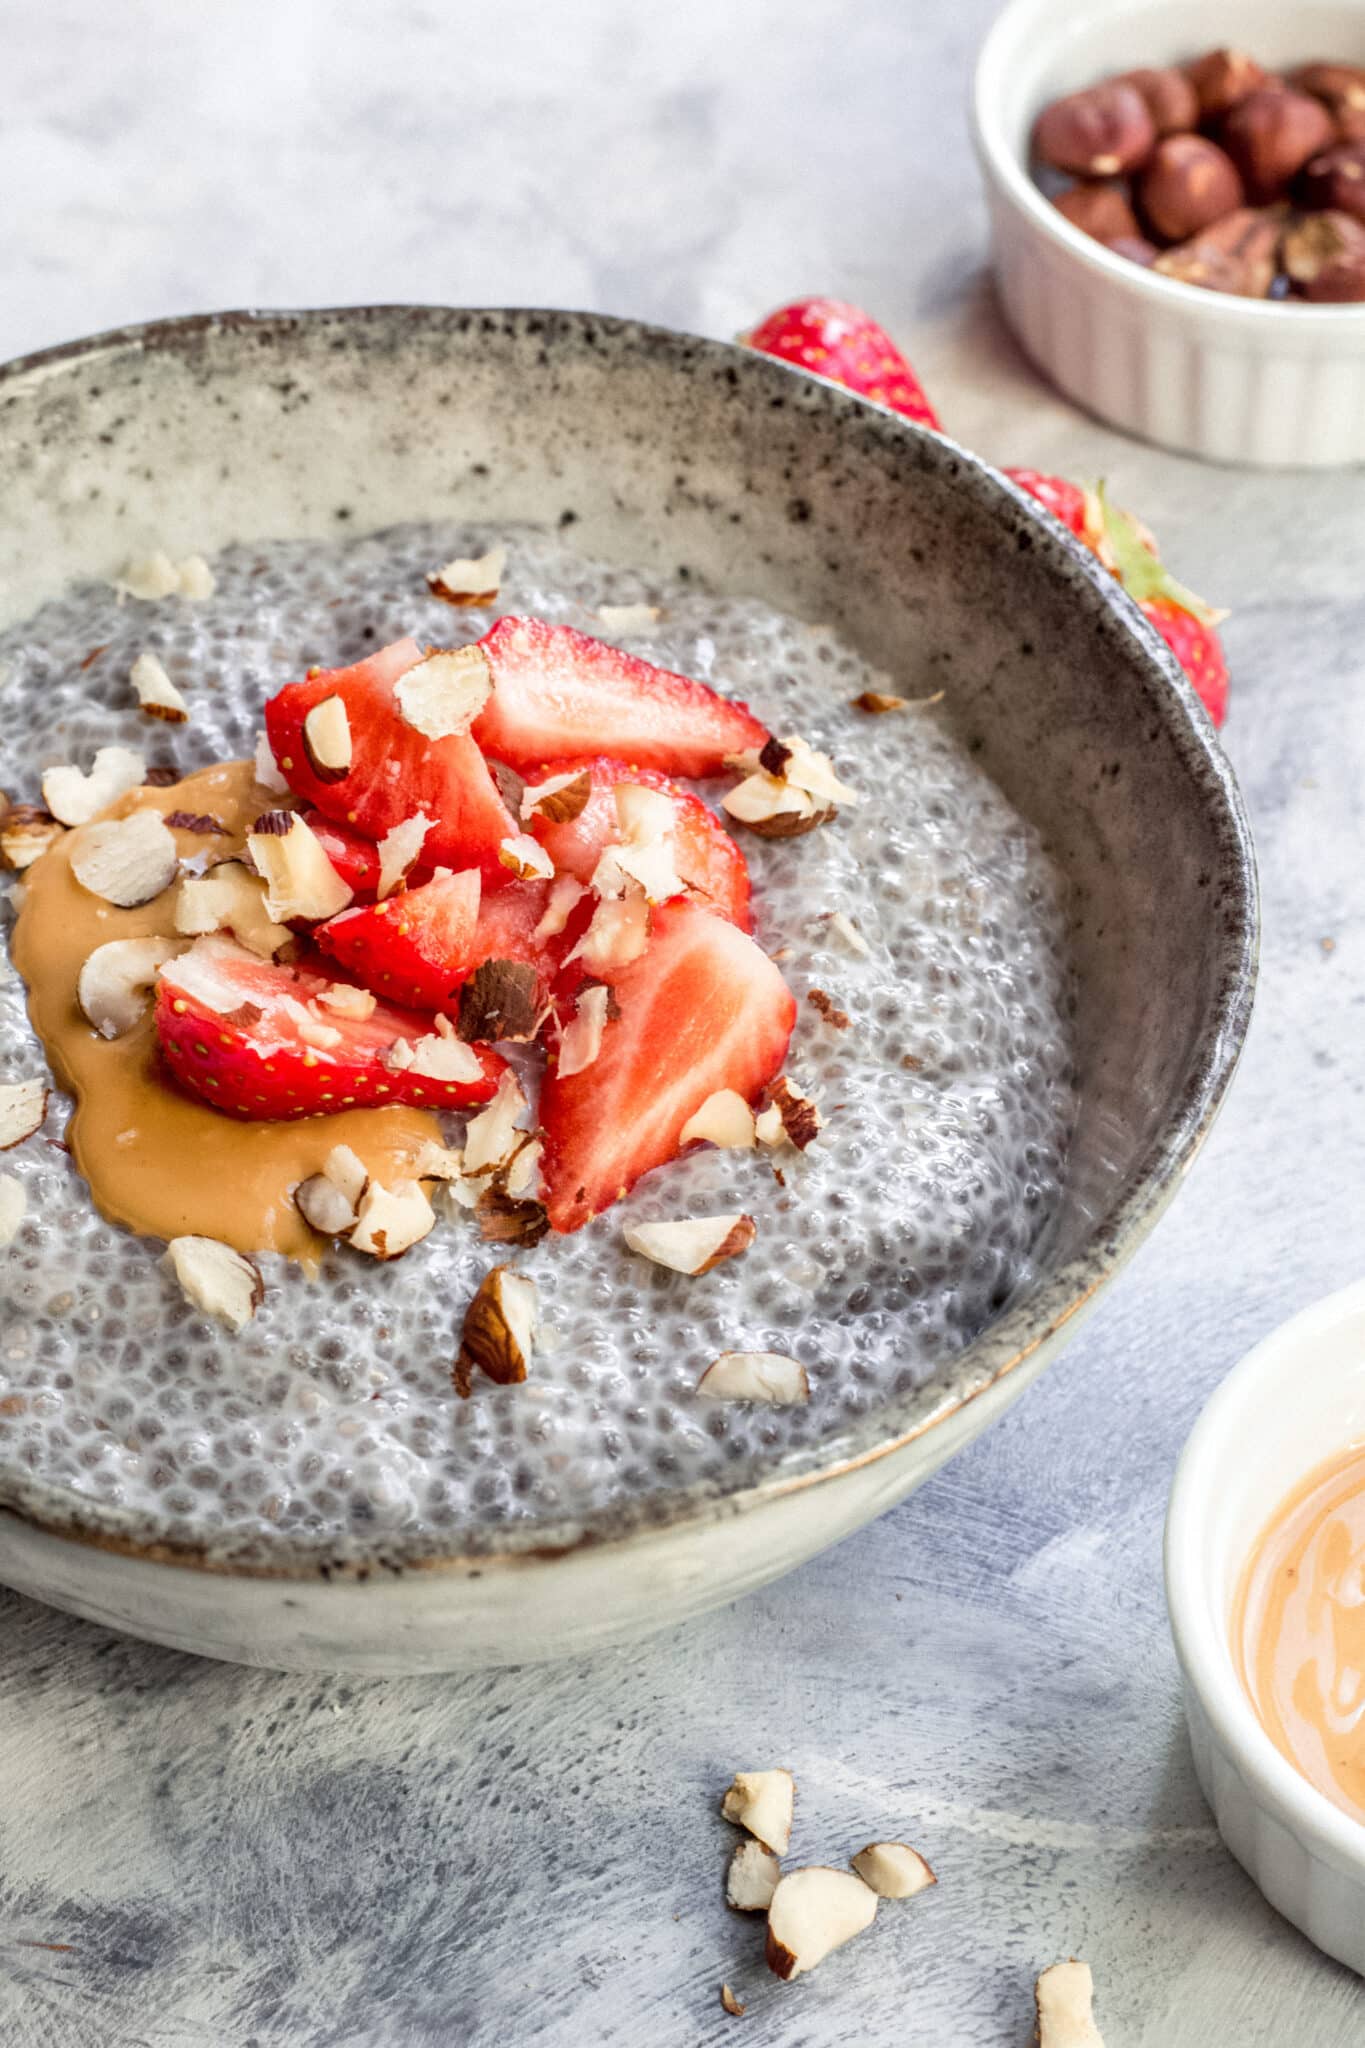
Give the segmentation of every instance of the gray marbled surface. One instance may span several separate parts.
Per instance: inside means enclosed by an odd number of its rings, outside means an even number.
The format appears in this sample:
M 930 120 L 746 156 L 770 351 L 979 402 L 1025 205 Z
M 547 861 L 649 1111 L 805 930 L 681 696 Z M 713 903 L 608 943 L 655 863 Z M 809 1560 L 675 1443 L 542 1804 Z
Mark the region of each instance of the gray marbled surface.
M 665 11 L 616 0 L 365 6 L 358 0 L 247 0 L 205 11 L 163 0 L 35 0 L 5 10 L 5 109 L 0 121 L 0 356 L 118 322 L 211 305 L 409 298 L 591 305 L 725 334 L 796 291 L 824 288 L 867 302 L 911 350 L 953 431 L 996 459 L 1099 475 L 1151 520 L 1186 580 L 1228 606 L 1235 710 L 1227 736 L 1258 830 L 1267 913 L 1261 998 L 1240 1081 L 1187 1191 L 1071 1351 L 1003 1423 L 895 1513 L 786 1581 L 719 1616 L 598 1663 L 439 1682 L 313 1682 L 212 1665 L 143 1647 L 0 1593 L 0 2026 L 6 2048 L 424 2048 L 424 2044 L 746 2043 L 753 2048 L 1025 2043 L 1034 1970 L 1073 1951 L 1094 1964 L 1108 2048 L 1194 2048 L 1258 2042 L 1329 2048 L 1360 2040 L 1365 1990 L 1274 1917 L 1220 1847 L 1192 1777 L 1160 1587 L 1160 1528 L 1173 1461 L 1204 1396 L 1252 1340 L 1311 1298 L 1358 1275 L 1365 1247 L 1361 829 L 1365 532 L 1359 475 L 1272 477 L 1210 469 L 1122 441 L 1069 410 L 1039 384 L 1000 329 L 984 278 L 984 224 L 961 115 L 970 58 L 992 0 L 725 0 Z M 934 1860 L 943 1882 L 802 1983 L 782 1988 L 760 1968 L 758 1927 L 725 1912 L 719 1884 L 731 1837 L 714 1808 L 734 1766 L 782 1760 L 799 1776 L 798 1851 L 835 1861 L 874 1833 L 906 1834 Z M 751 2001 L 743 2022 L 720 2012 L 722 1979 Z

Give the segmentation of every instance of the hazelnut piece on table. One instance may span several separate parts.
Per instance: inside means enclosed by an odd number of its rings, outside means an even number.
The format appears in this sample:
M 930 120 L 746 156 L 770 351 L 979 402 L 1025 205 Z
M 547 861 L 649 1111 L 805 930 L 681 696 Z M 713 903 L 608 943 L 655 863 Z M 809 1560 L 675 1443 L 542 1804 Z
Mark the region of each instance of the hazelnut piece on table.
M 1304 217 L 1284 234 L 1281 256 L 1287 273 L 1308 300 L 1318 303 L 1350 303 L 1365 300 L 1365 223 L 1348 213 L 1328 211 Z
M 1241 100 L 1228 115 L 1219 130 L 1225 148 L 1242 175 L 1249 199 L 1266 202 L 1278 196 L 1309 160 L 1335 140 L 1332 119 L 1321 102 L 1308 95 L 1278 85 L 1258 89 Z
M 1182 69 L 1172 66 L 1159 69 L 1141 68 L 1122 74 L 1115 82 L 1132 86 L 1142 97 L 1151 116 L 1158 138 L 1189 131 L 1197 127 L 1200 117 L 1199 95 Z
M 1209 52 L 1185 66 L 1185 74 L 1196 92 L 1201 120 L 1213 122 L 1220 119 L 1251 92 L 1265 85 L 1270 74 L 1248 53 L 1236 49 L 1220 48 Z
M 1109 81 L 1062 98 L 1045 107 L 1035 121 L 1033 140 L 1035 153 L 1045 164 L 1079 177 L 1099 179 L 1123 175 L 1139 167 L 1149 155 L 1157 137 L 1152 117 L 1140 93 L 1130 85 Z
M 1140 208 L 1149 226 L 1167 242 L 1183 241 L 1243 205 L 1245 196 L 1241 177 L 1230 157 L 1215 143 L 1197 134 L 1178 134 L 1160 140 L 1139 181 L 1137 191 Z
M 1285 219 L 1282 208 L 1242 208 L 1158 256 L 1153 267 L 1162 275 L 1219 292 L 1259 298 L 1267 298 L 1277 272 L 1278 252 Z
M 1081 231 L 1104 243 L 1140 235 L 1140 227 L 1125 191 L 1119 186 L 1101 182 L 1081 182 L 1058 194 L 1053 203 L 1059 212 Z
M 1365 142 L 1365 67 L 1328 62 L 1314 62 L 1303 65 L 1288 75 L 1289 85 L 1322 101 L 1333 119 L 1338 139 L 1343 142 Z
M 1309 159 L 1298 179 L 1295 194 L 1300 203 L 1309 208 L 1342 211 L 1365 220 L 1365 142 L 1341 144 Z

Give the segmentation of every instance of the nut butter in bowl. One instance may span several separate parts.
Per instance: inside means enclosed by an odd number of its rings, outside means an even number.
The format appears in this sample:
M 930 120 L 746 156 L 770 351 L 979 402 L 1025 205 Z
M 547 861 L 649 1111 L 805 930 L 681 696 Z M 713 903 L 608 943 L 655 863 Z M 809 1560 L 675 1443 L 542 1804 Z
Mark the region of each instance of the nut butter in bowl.
M 1269 466 L 1341 466 L 1365 461 L 1365 0 L 1280 8 L 1262 0 L 1214 0 L 1194 12 L 1165 0 L 1123 0 L 1079 9 L 1065 0 L 1009 0 L 978 58 L 972 109 L 974 136 L 990 209 L 997 285 L 1004 313 L 1030 356 L 1064 393 L 1111 423 L 1166 446 L 1222 462 Z
M 1225 1841 L 1272 1905 L 1330 1955 L 1365 1976 L 1365 1281 L 1303 1311 L 1256 1346 L 1223 1381 L 1196 1424 L 1177 1468 L 1166 1525 L 1166 1590 L 1197 1774 Z
M 1269 1735 L 1297 1770 L 1345 1812 L 1365 1826 L 1365 1442 L 1357 1442 L 1315 1470 L 1276 1507 L 1247 1562 L 1234 1611 L 1234 1645 L 1245 1686 Z

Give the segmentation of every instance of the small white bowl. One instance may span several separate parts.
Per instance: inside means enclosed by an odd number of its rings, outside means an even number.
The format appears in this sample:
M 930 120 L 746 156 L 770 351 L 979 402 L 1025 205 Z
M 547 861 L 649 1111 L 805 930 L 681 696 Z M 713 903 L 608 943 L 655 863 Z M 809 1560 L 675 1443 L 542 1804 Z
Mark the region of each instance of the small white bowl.
M 1335 467 L 1365 461 L 1365 305 L 1320 306 L 1240 299 L 1175 282 L 1112 253 L 1069 223 L 1039 190 L 1029 172 L 1029 140 L 1034 117 L 1048 101 L 1117 71 L 1181 61 L 1222 44 L 1246 49 L 1272 69 L 1323 57 L 1365 63 L 1365 0 L 1317 0 L 1292 7 L 1270 0 L 1120 0 L 1010 0 L 985 40 L 976 68 L 972 109 L 974 141 L 988 191 L 999 290 L 1007 316 L 1028 353 L 1067 395 L 1114 424 L 1163 445 L 1218 461 L 1248 465 Z
M 1193 1430 L 1177 1467 L 1166 1523 L 1165 1573 L 1168 1610 L 1181 1669 L 1196 1771 L 1225 1842 L 1273 1906 L 1329 1955 L 1365 1976 L 1365 1826 L 1332 1803 L 1288 1762 L 1265 1731 L 1239 1676 L 1232 1645 L 1232 1612 L 1243 1567 L 1264 1525 L 1279 1503 L 1317 1466 L 1365 1438 L 1365 1285 L 1363 1281 L 1306 1309 L 1257 1345 L 1218 1387 Z

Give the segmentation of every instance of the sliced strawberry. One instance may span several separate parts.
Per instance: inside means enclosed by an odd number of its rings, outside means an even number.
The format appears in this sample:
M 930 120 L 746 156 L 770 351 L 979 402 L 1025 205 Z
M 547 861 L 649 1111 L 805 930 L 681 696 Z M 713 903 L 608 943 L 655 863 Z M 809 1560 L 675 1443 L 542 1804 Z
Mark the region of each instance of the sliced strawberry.
M 1142 601 L 1140 608 L 1173 651 L 1216 727 L 1223 725 L 1228 705 L 1229 679 L 1225 657 L 1216 627 L 1197 616 L 1173 600 L 1155 598 Z
M 499 959 L 528 962 L 538 967 L 548 983 L 563 956 L 571 949 L 591 913 L 591 905 L 586 901 L 574 910 L 559 933 L 536 937 L 550 907 L 552 883 L 537 880 L 518 880 L 482 899 L 473 947 L 478 960 Z
M 1052 513 L 1080 539 L 1090 545 L 1090 497 L 1086 490 L 1067 479 L 1042 473 L 1026 468 L 1006 468 L 1002 473 Z
M 1111 504 L 1101 483 L 1095 496 L 1103 518 L 1103 559 L 1107 560 L 1125 589 L 1175 653 L 1216 727 L 1222 724 L 1227 712 L 1229 677 L 1217 627 L 1225 616 L 1175 579 L 1162 563 L 1150 534 L 1135 518 Z
M 578 1072 L 562 1079 L 551 1064 L 541 1096 L 547 1210 L 555 1231 L 573 1232 L 625 1193 L 641 1175 L 677 1155 L 683 1125 L 711 1093 L 731 1088 L 751 1101 L 781 1067 L 795 1019 L 796 1004 L 778 969 L 754 941 L 725 919 L 680 898 L 654 910 L 646 951 L 627 965 L 596 978 L 609 980 L 617 1014 L 608 1017 L 597 1058 Z
M 364 987 L 386 1000 L 457 1017 L 460 991 L 475 968 L 492 959 L 533 964 L 545 989 L 591 913 L 588 904 L 555 936 L 536 937 L 550 904 L 550 882 L 513 880 L 493 894 L 481 891 L 477 870 L 443 872 L 378 904 L 350 908 L 314 930 L 313 939 Z
M 575 819 L 557 824 L 537 816 L 528 828 L 550 855 L 558 871 L 589 882 L 603 850 L 621 837 L 614 794 L 617 784 L 640 784 L 668 796 L 675 810 L 672 837 L 674 865 L 680 879 L 743 930 L 751 931 L 750 880 L 742 850 L 703 801 L 656 771 L 630 767 L 617 760 L 600 757 L 590 765 L 591 791 L 587 804 Z M 539 782 L 570 771 L 575 763 L 557 762 L 536 771 L 533 781 Z
M 282 1120 L 394 1103 L 453 1109 L 491 1099 L 505 1064 L 486 1046 L 461 1048 L 451 1056 L 448 1041 L 435 1039 L 429 1018 L 380 1002 L 366 1018 L 346 1017 L 323 998 L 340 980 L 311 965 L 285 965 L 261 960 L 226 938 L 205 938 L 165 967 L 158 990 L 154 1021 L 162 1051 L 179 1082 L 218 1111 L 247 1120 Z M 421 1071 L 424 1065 L 465 1052 L 479 1067 L 478 1078 L 452 1080 Z
M 487 753 L 523 772 L 554 756 L 581 761 L 602 754 L 676 775 L 701 776 L 722 773 L 726 757 L 762 747 L 769 735 L 744 704 L 724 698 L 699 681 L 658 668 L 568 627 L 507 615 L 496 622 L 480 644 L 493 677 L 494 691 L 473 725 L 473 736 Z
M 376 841 L 419 811 L 434 820 L 421 852 L 426 866 L 479 867 L 490 884 L 501 885 L 508 872 L 498 861 L 498 843 L 514 829 L 491 774 L 477 746 L 467 735 L 431 740 L 400 716 L 394 693 L 395 683 L 423 657 L 415 642 L 407 638 L 348 668 L 322 671 L 284 687 L 266 706 L 266 728 L 276 762 L 294 792 L 328 816 Z M 303 723 L 310 708 L 335 694 L 346 708 L 351 745 L 351 769 L 337 780 L 322 779 L 313 771 L 304 742 Z
M 318 810 L 308 807 L 300 813 L 323 848 L 334 868 L 351 889 L 356 901 L 374 901 L 379 879 L 379 857 L 376 845 L 352 828 L 328 818 Z
M 1151 533 L 1136 518 L 1110 503 L 1102 483 L 1092 492 L 1067 480 L 1028 470 L 1008 469 L 1004 473 L 1064 522 L 1117 578 L 1176 655 L 1216 727 L 1222 726 L 1228 706 L 1229 676 L 1217 627 L 1223 616 L 1177 581 L 1165 567 Z
M 313 930 L 316 944 L 346 967 L 364 987 L 386 1000 L 432 1011 L 456 1007 L 459 987 L 482 957 L 474 947 L 482 889 L 477 868 L 454 873 L 443 869 L 429 881 L 369 905 L 349 908 Z
M 940 422 L 911 366 L 882 328 L 857 306 L 827 298 L 812 298 L 794 302 L 771 313 L 750 332 L 738 338 L 749 347 L 839 383 L 922 424 L 939 430 Z

